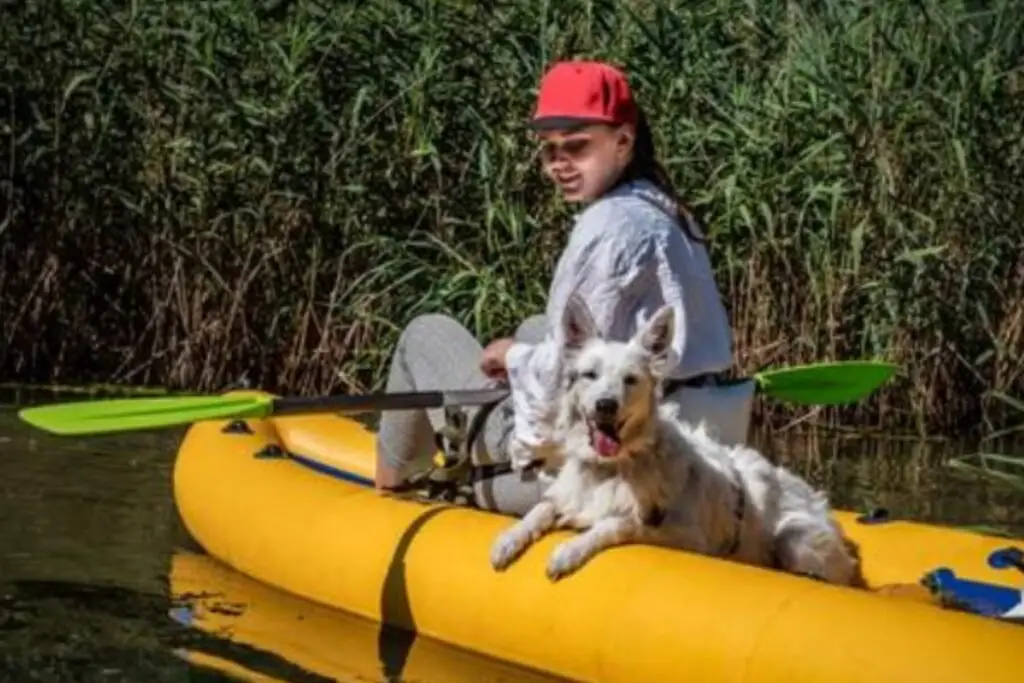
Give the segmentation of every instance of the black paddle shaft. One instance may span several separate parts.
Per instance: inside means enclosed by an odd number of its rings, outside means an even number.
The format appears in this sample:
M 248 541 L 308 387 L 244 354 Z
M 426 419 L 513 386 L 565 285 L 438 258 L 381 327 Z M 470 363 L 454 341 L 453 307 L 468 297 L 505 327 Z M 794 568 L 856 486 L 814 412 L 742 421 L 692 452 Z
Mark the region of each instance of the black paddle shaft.
M 394 410 L 405 410 L 439 408 L 447 406 L 478 406 L 497 402 L 505 398 L 509 392 L 507 387 L 489 389 L 384 393 L 353 395 L 348 394 L 316 397 L 290 397 L 274 399 L 271 414 L 277 416 L 292 414 L 331 413 L 353 414 Z

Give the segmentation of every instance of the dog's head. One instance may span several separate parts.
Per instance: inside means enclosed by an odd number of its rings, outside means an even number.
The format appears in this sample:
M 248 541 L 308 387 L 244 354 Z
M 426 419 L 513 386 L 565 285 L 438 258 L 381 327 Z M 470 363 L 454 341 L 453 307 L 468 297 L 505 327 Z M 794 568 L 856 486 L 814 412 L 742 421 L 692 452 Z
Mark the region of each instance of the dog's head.
M 603 460 L 626 456 L 635 450 L 631 445 L 648 437 L 655 422 L 655 410 L 661 394 L 661 381 L 676 359 L 671 347 L 675 329 L 674 311 L 669 305 L 661 307 L 636 333 L 627 343 L 605 340 L 598 332 L 591 313 L 582 298 L 574 293 L 568 301 L 563 314 L 561 325 L 565 367 L 565 412 L 571 427 L 586 428 L 592 453 L 580 456 Z

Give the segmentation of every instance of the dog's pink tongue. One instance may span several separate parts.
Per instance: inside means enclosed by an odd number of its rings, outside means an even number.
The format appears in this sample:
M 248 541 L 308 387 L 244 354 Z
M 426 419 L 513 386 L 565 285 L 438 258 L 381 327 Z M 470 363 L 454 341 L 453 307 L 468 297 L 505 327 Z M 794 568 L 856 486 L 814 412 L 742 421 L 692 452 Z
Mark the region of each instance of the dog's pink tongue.
M 598 454 L 608 457 L 613 456 L 617 453 L 620 445 L 618 441 L 599 430 L 594 430 L 593 437 L 593 447 Z

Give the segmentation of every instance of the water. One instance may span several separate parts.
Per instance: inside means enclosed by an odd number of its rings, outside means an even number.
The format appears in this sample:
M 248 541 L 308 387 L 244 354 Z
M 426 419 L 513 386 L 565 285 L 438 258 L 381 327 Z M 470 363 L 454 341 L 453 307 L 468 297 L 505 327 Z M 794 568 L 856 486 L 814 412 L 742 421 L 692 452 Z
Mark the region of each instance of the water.
M 304 681 L 548 681 L 553 680 L 425 639 L 387 632 L 372 623 L 295 598 L 234 573 L 198 552 L 180 525 L 171 494 L 171 467 L 181 431 L 73 439 L 51 437 L 21 424 L 10 407 L 0 407 L 0 681 L 212 681 L 227 680 Z M 893 515 L 952 525 L 995 527 L 1024 537 L 1024 493 L 963 477 L 942 464 L 946 458 L 963 453 L 963 446 L 879 441 L 866 438 L 787 438 L 762 435 L 759 441 L 769 454 L 829 488 L 837 505 L 854 509 L 887 508 Z
M 876 508 L 886 508 L 892 517 L 960 527 L 1019 538 L 1024 537 L 1024 488 L 1008 486 L 981 476 L 970 475 L 948 465 L 951 460 L 979 451 L 978 445 L 942 440 L 900 440 L 853 434 L 827 437 L 816 435 L 794 437 L 762 435 L 756 441 L 766 454 L 829 491 L 832 504 L 840 508 L 867 512 Z M 1006 453 L 1024 454 L 1024 443 L 1002 445 Z

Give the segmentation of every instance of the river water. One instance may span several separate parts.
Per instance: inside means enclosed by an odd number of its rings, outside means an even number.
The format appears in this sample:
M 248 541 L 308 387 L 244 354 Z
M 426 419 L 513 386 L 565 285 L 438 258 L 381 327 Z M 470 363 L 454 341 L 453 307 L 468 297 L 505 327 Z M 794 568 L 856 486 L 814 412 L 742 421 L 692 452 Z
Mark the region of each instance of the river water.
M 383 631 L 375 624 L 285 595 L 229 570 L 199 552 L 180 525 L 171 494 L 171 470 L 180 431 L 83 438 L 55 438 L 22 424 L 9 404 L 0 408 L 0 681 L 209 681 L 232 680 L 285 681 L 555 681 L 419 637 L 411 646 L 408 637 Z M 759 443 L 774 456 L 829 490 L 835 505 L 850 509 L 887 508 L 893 515 L 944 524 L 997 528 L 1024 538 L 1024 493 L 1006 486 L 965 478 L 944 464 L 947 458 L 964 453 L 963 445 L 875 440 L 863 437 L 790 439 L 760 434 Z M 396 660 L 388 653 L 400 650 L 404 655 Z

